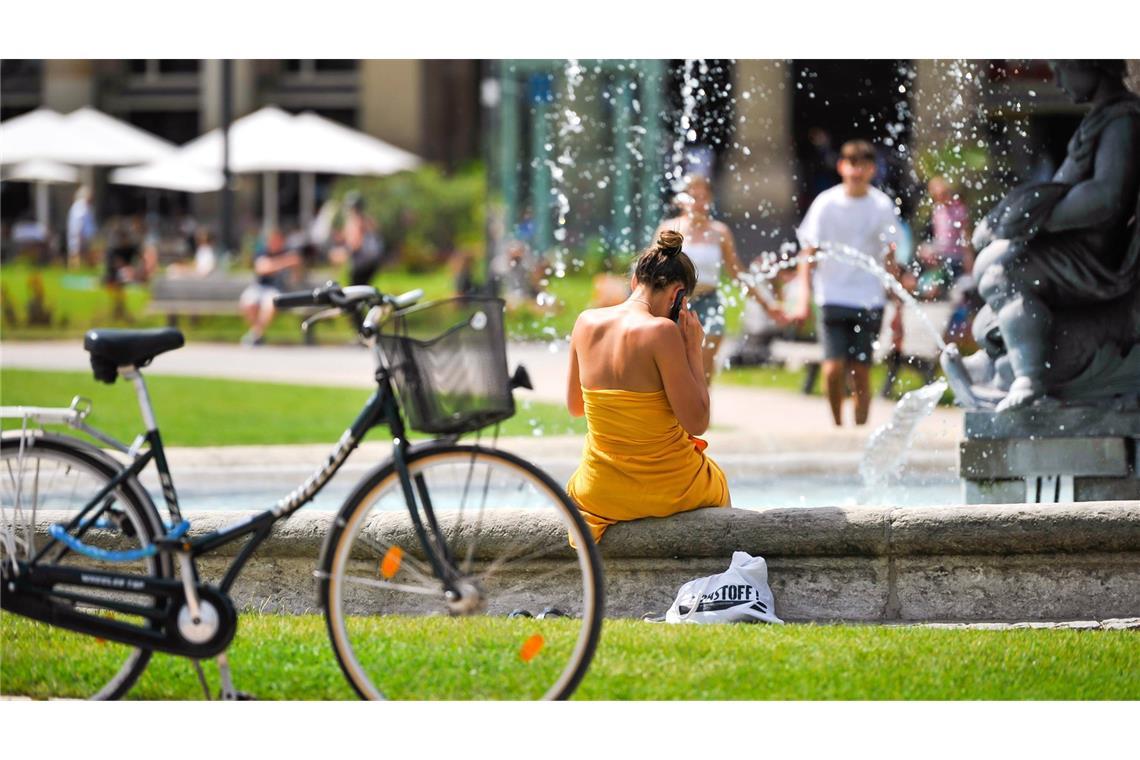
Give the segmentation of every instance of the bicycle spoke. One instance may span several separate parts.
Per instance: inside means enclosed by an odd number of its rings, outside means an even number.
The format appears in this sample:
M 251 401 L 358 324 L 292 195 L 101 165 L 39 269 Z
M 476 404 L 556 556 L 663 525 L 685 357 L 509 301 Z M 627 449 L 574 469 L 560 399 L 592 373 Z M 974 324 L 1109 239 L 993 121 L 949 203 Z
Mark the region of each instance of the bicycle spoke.
M 481 526 L 486 504 L 486 500 L 491 476 L 491 468 L 487 466 L 486 471 L 487 471 L 484 483 L 482 498 L 480 502 L 478 521 L 473 540 L 469 546 L 462 572 L 469 573 L 472 566 L 479 535 L 479 526 Z
M 512 554 L 508 554 L 500 558 L 495 558 L 484 572 L 476 576 L 480 580 L 486 581 L 490 579 L 494 573 L 506 566 L 509 563 L 529 561 L 550 553 L 555 548 L 549 546 L 526 555 L 522 554 L 532 546 L 536 546 L 539 542 L 535 541 Z
M 525 580 L 505 590 L 496 592 L 496 597 L 509 596 L 518 592 L 528 586 L 533 587 L 537 585 L 542 581 L 547 580 L 561 574 L 578 568 L 570 564 L 563 564 L 557 568 L 538 575 L 527 575 Z
M 405 552 L 402 556 L 400 567 L 408 569 L 414 577 L 422 583 L 430 583 L 434 581 L 431 570 L 418 560 Z M 394 547 L 384 546 L 362 532 L 360 538 L 367 546 L 377 552 L 378 556 L 382 558 Z
M 346 574 L 342 578 L 349 583 L 388 590 L 406 593 L 433 596 L 442 596 L 442 584 L 438 584 L 434 587 L 418 586 L 395 583 L 388 581 L 366 577 Z

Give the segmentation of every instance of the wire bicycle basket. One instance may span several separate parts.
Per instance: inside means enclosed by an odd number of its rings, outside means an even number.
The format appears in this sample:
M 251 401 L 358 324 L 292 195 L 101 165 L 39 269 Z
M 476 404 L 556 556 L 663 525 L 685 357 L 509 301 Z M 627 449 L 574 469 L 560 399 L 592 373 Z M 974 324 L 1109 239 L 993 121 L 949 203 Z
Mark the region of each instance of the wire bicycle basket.
M 503 324 L 505 303 L 502 299 L 486 297 L 460 297 L 423 304 L 396 313 L 380 327 L 379 341 L 389 365 L 409 425 L 413 430 L 436 435 L 460 434 L 481 429 L 513 416 L 515 408 L 507 367 L 505 334 Z

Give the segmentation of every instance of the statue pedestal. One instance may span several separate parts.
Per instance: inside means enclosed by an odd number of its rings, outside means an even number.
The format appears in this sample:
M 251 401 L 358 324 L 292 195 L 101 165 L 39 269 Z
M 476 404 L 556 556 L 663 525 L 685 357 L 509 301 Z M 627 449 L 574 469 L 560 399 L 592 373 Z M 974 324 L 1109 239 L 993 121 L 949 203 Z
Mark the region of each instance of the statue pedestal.
M 968 411 L 965 415 L 965 440 L 960 443 L 959 473 L 963 481 L 965 503 L 1029 503 L 1071 501 L 1140 500 L 1140 404 L 1133 400 L 1084 405 L 1051 403 L 1000 413 L 989 411 Z

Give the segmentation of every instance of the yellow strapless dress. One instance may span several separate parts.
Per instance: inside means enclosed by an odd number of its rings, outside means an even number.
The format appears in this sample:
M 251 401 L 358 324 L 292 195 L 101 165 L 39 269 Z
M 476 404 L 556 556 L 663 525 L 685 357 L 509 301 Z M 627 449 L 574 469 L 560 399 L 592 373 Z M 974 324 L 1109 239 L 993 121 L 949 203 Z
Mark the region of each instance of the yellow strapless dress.
M 578 505 L 595 541 L 599 540 L 606 529 L 617 522 L 649 517 L 663 517 L 703 507 L 726 506 L 730 499 L 725 475 L 715 462 L 704 454 L 705 442 L 687 434 L 676 419 L 664 390 L 653 392 L 582 388 L 588 430 L 581 464 L 567 483 L 567 492 Z

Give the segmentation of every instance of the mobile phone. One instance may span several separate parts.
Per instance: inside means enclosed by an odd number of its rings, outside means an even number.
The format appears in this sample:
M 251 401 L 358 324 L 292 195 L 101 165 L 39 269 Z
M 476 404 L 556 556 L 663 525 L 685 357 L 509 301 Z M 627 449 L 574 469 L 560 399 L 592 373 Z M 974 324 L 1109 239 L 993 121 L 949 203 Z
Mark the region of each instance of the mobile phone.
M 678 322 L 682 303 L 687 294 L 686 290 L 683 288 L 678 291 L 672 304 L 669 316 L 672 321 Z

